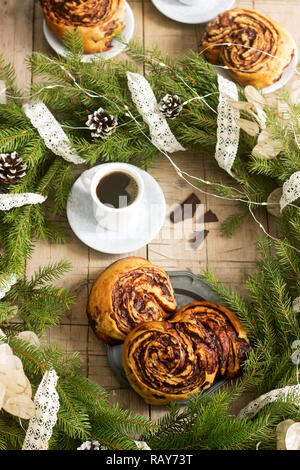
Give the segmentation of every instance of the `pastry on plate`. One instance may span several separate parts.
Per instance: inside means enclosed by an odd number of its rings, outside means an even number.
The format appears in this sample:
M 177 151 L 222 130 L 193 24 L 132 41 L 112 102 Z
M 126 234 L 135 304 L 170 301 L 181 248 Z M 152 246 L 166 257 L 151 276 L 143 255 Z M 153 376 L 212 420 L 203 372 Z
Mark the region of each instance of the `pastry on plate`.
M 124 24 L 125 0 L 41 0 L 44 16 L 48 27 L 58 39 L 63 40 L 66 33 L 72 31 L 77 28 L 83 38 L 84 52 L 88 54 L 102 52 L 109 50 L 112 46 L 112 41 L 113 37 L 124 29 Z
M 221 305 L 205 302 L 196 302 L 187 305 L 180 310 L 168 321 L 142 323 L 134 328 L 127 336 L 124 343 L 123 356 L 123 365 L 128 381 L 138 394 L 142 396 L 147 404 L 164 405 L 172 401 L 182 401 L 210 387 L 213 383 L 216 377 L 232 378 L 237 376 L 241 371 L 241 367 L 249 348 L 249 343 L 244 329 L 235 314 Z
M 259 89 L 269 86 L 279 80 L 284 70 L 290 63 L 295 52 L 293 40 L 287 31 L 277 22 L 253 9 L 237 9 L 228 10 L 218 15 L 216 19 L 207 25 L 200 46 L 200 51 L 207 60 L 213 64 L 224 66 L 235 80 L 242 85 L 252 85 Z
M 246 332 L 238 318 L 234 313 L 225 307 L 219 304 L 203 301 L 199 301 L 187 305 L 180 309 L 172 318 L 172 322 L 178 322 L 185 325 L 192 323 L 195 327 L 207 330 L 212 341 L 210 344 L 216 346 L 218 351 L 219 364 L 219 368 L 218 372 L 220 376 L 230 378 L 234 377 L 240 373 L 242 363 L 245 358 L 245 354 L 249 349 L 249 343 Z
M 100 275 L 93 286 L 89 297 L 87 313 L 96 336 L 111 345 L 124 340 L 126 335 L 137 325 L 142 322 L 168 319 L 176 310 L 176 301 L 174 292 L 167 273 L 144 258 L 136 257 L 127 257 L 112 264 Z

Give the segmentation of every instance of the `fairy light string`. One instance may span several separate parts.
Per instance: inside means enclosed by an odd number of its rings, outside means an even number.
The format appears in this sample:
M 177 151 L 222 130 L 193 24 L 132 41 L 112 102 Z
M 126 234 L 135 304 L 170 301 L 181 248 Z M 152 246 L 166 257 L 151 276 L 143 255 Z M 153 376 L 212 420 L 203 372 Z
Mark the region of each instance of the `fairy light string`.
M 254 47 L 243 44 L 235 43 L 225 42 L 223 43 L 213 44 L 209 45 L 205 48 L 200 51 L 200 55 L 204 55 L 204 52 L 210 48 L 214 47 L 212 48 L 227 46 L 231 47 L 234 46 L 241 47 L 259 52 L 265 55 L 283 62 L 286 62 L 280 57 L 278 57 L 260 49 L 258 49 Z M 249 73 L 249 70 L 243 70 L 239 68 L 231 67 L 224 65 L 218 64 L 214 64 L 214 67 L 223 69 L 236 71 L 244 73 Z
M 217 186 L 224 187 L 224 185 L 216 182 L 212 182 L 199 177 L 194 176 L 183 170 L 175 163 L 168 153 L 163 150 L 156 147 L 158 151 L 166 157 L 175 170 L 179 177 L 192 187 L 203 194 L 220 199 L 244 203 L 248 206 L 248 209 L 254 221 L 265 234 L 266 236 L 275 241 L 279 240 L 270 234 L 256 217 L 253 212 L 251 206 L 281 205 L 275 201 L 271 203 L 263 202 L 251 201 L 245 193 L 237 188 L 228 187 L 238 193 L 246 196 L 246 199 L 242 197 L 228 197 L 206 191 L 192 183 L 188 178 L 195 180 L 207 186 Z M 106 96 L 84 88 L 78 83 L 72 73 L 61 64 L 57 64 L 54 60 L 46 56 L 42 57 L 60 67 L 72 81 L 75 86 L 86 95 L 92 98 L 103 98 L 132 120 L 137 126 L 144 137 L 153 144 L 150 138 L 144 131 L 141 124 L 132 113 L 127 105 L 123 102 L 124 110 L 115 102 Z M 206 98 L 220 93 L 218 91 L 199 96 L 196 92 L 174 68 L 155 58 L 144 54 L 138 54 L 138 56 L 156 64 L 163 68 L 167 68 L 173 72 L 176 76 L 191 92 L 194 96 L 187 100 L 181 105 L 185 106 L 194 100 L 200 100 L 213 112 L 217 115 L 217 111 L 207 103 Z M 202 55 L 209 47 L 228 46 L 239 46 L 259 52 L 275 59 L 282 60 L 282 59 L 262 50 L 242 44 L 225 42 L 214 45 L 210 45 L 201 51 Z M 56 84 L 43 87 L 36 92 L 24 98 L 31 99 L 41 94 L 44 90 L 58 88 L 66 88 L 65 85 Z M 88 127 L 76 127 L 63 125 L 64 128 L 88 130 Z M 225 66 L 218 65 L 217 67 L 223 68 L 229 70 L 242 70 L 232 68 Z M 299 207 L 289 202 L 289 206 L 299 209 Z M 8 98 L 17 99 L 23 99 L 21 98 L 7 95 Z M 288 245 L 291 248 L 300 253 L 300 251 L 295 247 Z M 299 75 L 300 73 L 296 68 L 295 73 Z M 6 90 L 1 89 L 0 95 Z M 295 132 L 295 139 L 298 146 L 298 144 Z M 129 124 L 125 122 L 123 125 Z

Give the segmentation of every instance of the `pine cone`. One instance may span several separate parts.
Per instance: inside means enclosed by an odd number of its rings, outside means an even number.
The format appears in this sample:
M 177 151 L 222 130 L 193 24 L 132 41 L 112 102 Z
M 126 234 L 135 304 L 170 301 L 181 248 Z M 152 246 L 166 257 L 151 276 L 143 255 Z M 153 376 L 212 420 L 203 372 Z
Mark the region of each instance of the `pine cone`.
M 20 181 L 26 174 L 26 170 L 27 166 L 17 152 L 11 152 L 13 153 L 0 154 L 0 181 L 5 184 L 14 184 Z
M 109 114 L 105 112 L 103 108 L 100 108 L 92 114 L 88 116 L 88 120 L 86 123 L 90 130 L 95 131 L 91 133 L 92 137 L 108 136 L 114 132 L 118 124 L 117 120 L 114 116 Z
M 88 441 L 84 442 L 81 446 L 76 449 L 78 450 L 107 450 L 107 448 L 103 446 L 97 441 L 93 440 L 94 441 Z
M 162 99 L 159 104 L 159 108 L 161 112 L 165 115 L 166 118 L 170 119 L 174 119 L 179 116 L 180 112 L 181 112 L 182 108 L 181 100 L 178 95 L 174 95 L 166 94 Z

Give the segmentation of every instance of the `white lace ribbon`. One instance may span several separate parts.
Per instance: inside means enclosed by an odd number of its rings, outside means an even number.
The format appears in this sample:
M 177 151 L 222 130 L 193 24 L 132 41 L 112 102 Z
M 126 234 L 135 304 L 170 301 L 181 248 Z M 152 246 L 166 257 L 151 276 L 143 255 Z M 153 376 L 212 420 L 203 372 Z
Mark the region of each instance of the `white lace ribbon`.
M 160 150 L 171 153 L 178 151 L 182 151 L 186 150 L 182 146 L 176 139 L 174 135 L 171 131 L 165 118 L 159 109 L 157 101 L 149 83 L 142 75 L 135 73 L 127 72 L 128 83 L 128 87 L 131 93 L 132 99 L 144 121 L 149 127 L 152 143 Z
M 30 120 L 32 124 L 37 130 L 39 134 L 43 139 L 47 147 L 55 154 L 60 156 L 69 162 L 76 164 L 80 164 L 86 161 L 80 157 L 75 150 L 71 148 L 70 142 L 67 136 L 58 122 L 49 110 L 45 104 L 40 101 L 35 101 L 23 105 L 23 108 L 26 115 Z
M 280 399 L 286 401 L 290 399 L 300 398 L 300 385 L 297 385 L 291 386 L 287 386 L 283 388 L 273 390 L 259 397 L 251 402 L 245 407 L 240 411 L 237 417 L 239 419 L 247 418 L 251 418 L 255 416 L 263 407 L 270 403 L 272 403 Z M 300 402 L 297 404 L 300 405 Z
M 215 156 L 219 166 L 232 176 L 234 176 L 231 170 L 236 157 L 239 143 L 239 137 L 240 129 L 236 122 L 240 115 L 238 110 L 233 108 L 229 101 L 229 100 L 238 101 L 238 91 L 235 83 L 219 75 L 218 74 L 219 97 L 217 124 L 217 140 Z
M 10 291 L 11 287 L 16 284 L 17 280 L 17 276 L 13 275 L 15 274 L 9 274 L 11 275 L 7 275 L 4 279 L 1 279 L 0 288 L 0 301 L 3 297 L 4 298 L 8 291 Z
M 280 207 L 281 211 L 289 204 L 293 202 L 300 197 L 300 171 L 296 171 L 298 172 L 293 173 L 289 179 L 283 184 L 282 193 L 282 195 L 280 201 Z
M 34 400 L 36 411 L 35 416 L 30 420 L 23 445 L 22 450 L 48 450 L 48 444 L 52 434 L 53 428 L 57 421 L 57 415 L 59 408 L 59 397 L 56 388 L 58 377 L 54 369 L 52 369 L 45 373 L 35 395 Z
M 47 199 L 45 196 L 35 193 L 22 193 L 18 194 L 17 193 L 13 194 L 0 194 L 0 211 L 7 211 L 13 208 L 24 206 L 24 205 L 39 204 L 43 203 Z
M 38 204 L 43 203 L 47 198 L 39 194 L 33 193 L 22 193 L 20 194 L 0 194 L 0 211 L 8 211 L 13 208 L 22 206 L 30 204 Z M 4 298 L 7 293 L 11 288 L 16 283 L 18 279 L 16 275 L 10 274 L 0 281 L 0 299 Z

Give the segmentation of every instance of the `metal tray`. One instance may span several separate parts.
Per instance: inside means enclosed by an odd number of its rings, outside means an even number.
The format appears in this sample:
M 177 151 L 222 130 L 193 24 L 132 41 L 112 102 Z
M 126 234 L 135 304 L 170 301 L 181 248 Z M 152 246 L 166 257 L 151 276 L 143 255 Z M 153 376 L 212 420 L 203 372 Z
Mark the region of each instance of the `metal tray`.
M 188 271 L 169 271 L 168 273 L 174 290 L 177 302 L 178 308 L 182 307 L 189 303 L 203 300 L 211 302 L 222 303 L 218 296 L 213 292 L 211 288 L 204 283 L 194 274 Z M 128 381 L 122 365 L 122 360 L 123 344 L 115 346 L 106 345 L 108 362 L 110 367 L 121 383 L 130 388 L 130 385 Z M 219 380 L 214 381 L 213 385 L 208 389 L 202 392 L 208 395 L 213 393 L 225 384 L 227 380 Z M 179 403 L 186 404 L 189 400 L 187 400 Z

